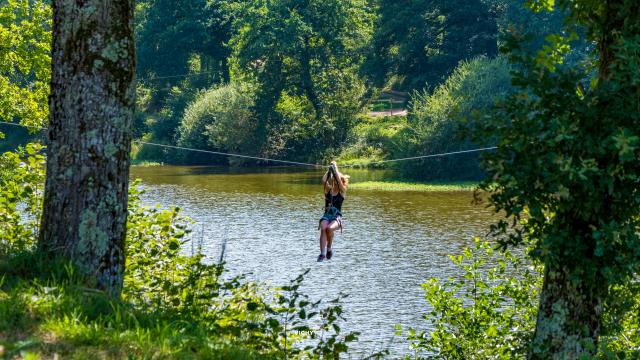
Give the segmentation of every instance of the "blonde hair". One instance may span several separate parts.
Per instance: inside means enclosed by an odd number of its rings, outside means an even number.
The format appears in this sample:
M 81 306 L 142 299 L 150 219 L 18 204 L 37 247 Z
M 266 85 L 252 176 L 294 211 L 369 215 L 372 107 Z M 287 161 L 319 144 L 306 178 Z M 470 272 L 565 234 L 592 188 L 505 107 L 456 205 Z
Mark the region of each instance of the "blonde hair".
M 338 172 L 338 175 L 341 181 L 345 187 L 348 187 L 350 176 L 342 173 Z M 336 177 L 332 177 L 334 183 L 336 181 Z M 332 185 L 333 187 L 333 184 Z
M 339 175 L 345 187 L 348 187 L 349 181 L 350 176 L 345 174 L 340 173 Z

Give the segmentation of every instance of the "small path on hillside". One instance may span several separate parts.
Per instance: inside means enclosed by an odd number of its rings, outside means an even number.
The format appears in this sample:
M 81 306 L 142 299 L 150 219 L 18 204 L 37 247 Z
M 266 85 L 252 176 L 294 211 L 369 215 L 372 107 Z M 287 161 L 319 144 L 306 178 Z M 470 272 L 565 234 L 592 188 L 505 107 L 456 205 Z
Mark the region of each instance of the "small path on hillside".
M 382 92 L 379 98 L 378 102 L 383 102 L 388 101 L 393 104 L 397 104 L 399 103 L 403 105 L 402 107 L 390 109 L 391 110 L 375 111 L 369 111 L 368 115 L 372 117 L 400 116 L 407 116 L 407 110 L 404 106 L 408 97 L 408 93 L 391 90 L 387 90 Z
M 406 116 L 408 112 L 407 113 L 407 109 L 393 109 L 391 112 L 390 110 L 384 111 L 374 111 L 368 112 L 368 115 L 372 117 L 376 117 L 395 116 Z

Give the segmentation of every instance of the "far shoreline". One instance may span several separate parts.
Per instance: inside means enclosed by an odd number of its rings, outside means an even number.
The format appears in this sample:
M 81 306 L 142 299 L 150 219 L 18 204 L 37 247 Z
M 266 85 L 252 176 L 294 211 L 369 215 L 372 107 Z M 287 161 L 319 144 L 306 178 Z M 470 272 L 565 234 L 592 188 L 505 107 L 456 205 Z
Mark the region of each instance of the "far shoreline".
M 456 191 L 465 192 L 470 192 L 475 190 L 479 183 L 471 181 L 455 181 L 422 182 L 383 181 L 365 181 L 363 182 L 356 182 L 349 184 L 349 188 L 353 190 L 382 191 L 417 192 L 452 192 Z

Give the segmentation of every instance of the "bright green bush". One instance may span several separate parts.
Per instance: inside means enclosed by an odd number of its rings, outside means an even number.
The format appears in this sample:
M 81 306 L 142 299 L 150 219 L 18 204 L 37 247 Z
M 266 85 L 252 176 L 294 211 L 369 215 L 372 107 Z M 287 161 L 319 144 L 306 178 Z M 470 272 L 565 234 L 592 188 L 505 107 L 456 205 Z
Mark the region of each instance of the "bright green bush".
M 501 57 L 491 59 L 480 57 L 468 62 L 462 62 L 445 82 L 430 92 L 426 90 L 413 93 L 409 118 L 410 126 L 397 136 L 399 147 L 392 152 L 392 157 L 401 157 L 433 154 L 475 148 L 476 146 L 458 135 L 462 119 L 471 116 L 473 112 L 488 109 L 499 99 L 511 91 L 510 66 L 507 60 Z M 458 180 L 477 180 L 483 176 L 476 154 L 470 154 L 415 161 L 400 164 L 400 170 L 403 176 L 425 180 L 441 179 Z
M 45 157 L 41 154 L 42 146 L 38 144 L 29 144 L 24 148 L 20 148 L 15 152 L 6 152 L 0 155 L 0 225 L 0 256 L 7 255 L 8 250 L 24 250 L 29 249 L 35 244 L 38 231 L 40 210 L 41 210 L 44 179 L 44 171 Z
M 525 358 L 535 325 L 539 292 L 542 285 L 542 270 L 540 266 L 528 264 L 519 257 L 506 252 L 494 251 L 488 243 L 476 239 L 475 248 L 466 248 L 461 255 L 449 257 L 461 272 L 460 276 L 453 276 L 443 281 L 433 277 L 423 285 L 427 300 L 433 309 L 423 317 L 434 327 L 432 331 L 417 332 L 413 329 L 409 331 L 409 340 L 413 341 L 413 348 L 419 356 L 431 354 L 433 358 L 444 359 L 504 359 Z
M 178 145 L 187 147 L 253 154 L 257 152 L 254 135 L 256 130 L 256 125 L 252 108 L 253 104 L 253 92 L 248 86 L 233 83 L 210 89 L 202 94 L 186 108 L 178 132 Z M 208 163 L 226 163 L 227 159 L 223 157 L 214 157 L 210 156 L 206 157 Z
M 431 325 L 431 330 L 423 331 L 408 329 L 408 336 L 416 356 L 437 359 L 525 359 L 529 351 L 534 332 L 543 277 L 543 265 L 531 264 L 526 257 L 496 250 L 489 243 L 476 240 L 474 248 L 465 248 L 460 255 L 449 255 L 459 272 L 445 280 L 434 278 L 423 284 L 426 299 L 433 309 L 422 317 Z M 640 352 L 640 283 L 632 283 L 612 289 L 615 304 L 605 303 L 605 319 L 598 357 L 602 359 L 637 359 Z M 626 311 L 615 311 L 622 308 Z
M 383 160 L 397 149 L 399 139 L 398 135 L 404 133 L 408 125 L 406 117 L 402 116 L 374 117 L 363 115 L 357 118 L 357 123 L 350 132 L 348 139 L 349 145 L 342 150 L 339 157 L 342 164 L 365 164 L 371 161 L 378 161 Z

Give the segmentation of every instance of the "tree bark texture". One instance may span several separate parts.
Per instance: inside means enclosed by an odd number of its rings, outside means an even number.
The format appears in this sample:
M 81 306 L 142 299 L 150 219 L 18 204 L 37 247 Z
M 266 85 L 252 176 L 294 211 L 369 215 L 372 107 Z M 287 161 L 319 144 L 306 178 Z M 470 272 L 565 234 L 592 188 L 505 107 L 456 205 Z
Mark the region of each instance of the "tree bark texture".
M 595 355 L 600 333 L 603 305 L 603 295 L 607 288 L 600 284 L 591 284 L 572 273 L 565 265 L 553 266 L 546 265 L 543 286 L 541 293 L 533 344 L 528 359 L 576 359 L 584 357 L 589 358 Z
M 47 172 L 40 236 L 40 247 L 45 251 L 70 258 L 82 272 L 95 279 L 97 287 L 118 297 L 122 288 L 124 264 L 124 244 L 126 232 L 127 200 L 131 137 L 130 128 L 135 101 L 135 46 L 133 34 L 134 0 L 53 0 L 53 33 L 51 94 L 49 99 L 50 115 Z

